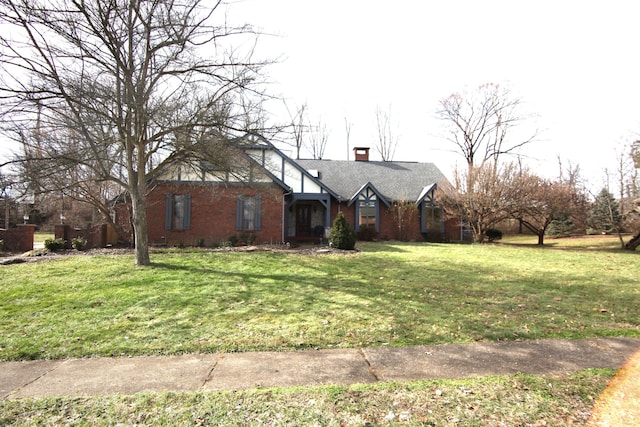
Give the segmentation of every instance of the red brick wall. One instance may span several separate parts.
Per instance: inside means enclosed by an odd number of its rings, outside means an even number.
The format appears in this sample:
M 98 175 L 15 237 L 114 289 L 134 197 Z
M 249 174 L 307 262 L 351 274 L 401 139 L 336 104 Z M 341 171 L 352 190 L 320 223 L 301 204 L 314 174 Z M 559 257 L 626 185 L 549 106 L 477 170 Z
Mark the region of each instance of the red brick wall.
M 451 218 L 446 220 L 445 221 L 445 238 L 449 241 L 461 241 L 461 226 L 459 218 Z
M 385 240 L 420 241 L 424 240 L 420 229 L 419 210 L 413 206 L 405 207 L 405 211 L 403 215 L 404 219 L 402 226 L 402 230 L 400 230 L 398 218 L 394 215 L 393 206 L 388 210 L 385 205 L 381 207 L 380 239 Z
M 380 208 L 380 231 L 374 234 L 373 238 L 377 240 L 398 240 L 400 236 L 398 227 L 398 223 L 391 210 L 382 205 Z M 416 209 L 411 215 L 407 215 L 405 221 L 402 232 L 402 240 L 407 241 L 423 241 L 424 239 L 420 231 L 419 213 Z M 347 221 L 355 230 L 355 204 L 348 206 L 344 203 L 339 205 L 340 209 L 344 214 Z M 332 203 L 331 208 L 331 220 L 334 220 L 338 211 L 338 203 Z
M 107 247 L 107 237 L 109 233 L 109 229 L 113 227 L 106 224 L 102 224 L 88 229 L 80 229 L 72 228 L 71 225 L 65 224 L 59 224 L 55 226 L 55 239 L 62 239 L 66 241 L 65 248 L 72 248 L 72 239 L 79 237 L 85 238 L 87 242 L 84 249 L 99 248 Z
M 253 232 L 256 244 L 282 242 L 282 202 L 284 196 L 280 187 L 274 184 L 269 184 L 253 187 L 239 185 L 183 184 L 157 184 L 147 198 L 147 214 L 149 242 L 153 244 L 196 246 L 202 243 L 209 246 L 228 241 L 231 236 L 240 237 L 241 232 L 236 231 L 236 201 L 238 196 L 262 195 L 261 216 L 261 230 Z M 396 240 L 400 238 L 406 241 L 423 241 L 425 237 L 421 234 L 419 213 L 417 209 L 407 218 L 400 237 L 397 221 L 391 210 L 381 205 L 380 214 L 380 232 L 374 234 L 373 238 L 377 240 Z M 167 194 L 191 194 L 191 222 L 189 230 L 165 230 L 165 207 Z M 343 212 L 348 223 L 355 229 L 355 205 L 348 206 L 344 203 L 337 203 L 334 199 L 331 204 L 331 223 L 335 218 L 339 210 Z M 445 233 L 448 239 L 457 240 L 459 235 L 458 224 L 453 221 L 447 221 Z M 123 227 L 128 220 L 126 210 L 119 208 L 117 222 Z
M 283 194 L 281 188 L 274 184 L 258 185 L 251 187 L 236 185 L 183 184 L 158 184 L 147 197 L 148 236 L 150 244 L 158 244 L 195 246 L 202 244 L 209 246 L 228 241 L 231 236 L 240 237 L 242 232 L 236 230 L 236 217 L 237 197 L 261 195 L 261 229 L 251 232 L 255 237 L 255 244 L 282 242 L 282 206 Z M 165 230 L 165 207 L 167 194 L 191 194 L 191 221 L 189 230 Z
M 35 225 L 31 224 L 19 224 L 15 229 L 0 229 L 0 237 L 3 241 L 3 250 L 10 252 L 25 252 L 33 249 Z

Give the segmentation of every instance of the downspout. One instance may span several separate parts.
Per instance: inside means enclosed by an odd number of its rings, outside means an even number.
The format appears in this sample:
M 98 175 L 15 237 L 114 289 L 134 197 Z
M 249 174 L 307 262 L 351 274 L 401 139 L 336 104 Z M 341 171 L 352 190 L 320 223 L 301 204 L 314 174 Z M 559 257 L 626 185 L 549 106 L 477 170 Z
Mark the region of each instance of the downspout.
M 282 207 L 281 223 L 282 225 L 281 235 L 282 239 L 281 238 L 281 243 L 285 244 L 285 229 L 286 223 L 285 219 L 286 209 L 286 197 L 289 195 L 293 194 L 293 190 L 289 190 L 288 192 L 283 192 Z

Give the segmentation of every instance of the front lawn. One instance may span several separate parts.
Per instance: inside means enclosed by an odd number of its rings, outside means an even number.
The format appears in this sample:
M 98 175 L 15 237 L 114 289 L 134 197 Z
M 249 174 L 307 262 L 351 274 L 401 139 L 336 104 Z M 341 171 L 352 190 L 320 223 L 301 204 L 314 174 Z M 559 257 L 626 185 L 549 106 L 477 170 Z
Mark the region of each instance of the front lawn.
M 362 252 L 346 255 L 318 255 L 271 252 L 236 253 L 193 250 L 168 250 L 152 254 L 153 267 L 136 269 L 132 256 L 112 255 L 62 257 L 56 260 L 12 265 L 0 267 L 0 360 L 49 359 L 76 357 L 242 351 L 453 343 L 489 340 L 618 336 L 640 337 L 640 289 L 637 275 L 640 270 L 639 254 L 617 250 L 618 240 L 611 238 L 606 245 L 601 238 L 596 245 L 558 240 L 541 249 L 520 240 L 494 245 L 460 245 L 393 243 L 361 243 Z
M 387 425 L 440 426 L 568 426 L 585 425 L 598 396 L 606 385 L 612 374 L 609 370 L 588 370 L 560 377 L 549 378 L 523 375 L 515 375 L 451 381 L 434 381 L 361 385 L 187 393 L 141 393 L 131 396 L 110 396 L 79 398 L 24 399 L 15 401 L 0 401 L 0 425 L 43 425 L 104 426 L 124 425 L 153 426 L 360 426 Z

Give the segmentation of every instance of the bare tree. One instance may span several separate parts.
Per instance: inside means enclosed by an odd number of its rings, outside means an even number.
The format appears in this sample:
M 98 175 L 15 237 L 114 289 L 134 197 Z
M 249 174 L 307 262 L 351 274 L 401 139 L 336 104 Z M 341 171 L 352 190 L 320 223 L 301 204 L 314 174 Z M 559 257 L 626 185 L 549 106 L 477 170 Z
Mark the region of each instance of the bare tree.
M 327 146 L 328 138 L 330 133 L 327 128 L 325 122 L 324 124 L 320 118 L 316 125 L 309 124 L 309 128 L 311 131 L 309 137 L 309 144 L 311 153 L 313 159 L 322 159 Z
M 14 178 L 10 176 L 4 174 L 0 172 L 0 199 L 3 203 L 4 226 L 5 230 L 10 228 L 10 209 L 14 202 L 13 197 L 11 197 L 11 190 L 14 185 Z
M 522 123 L 526 117 L 519 111 L 522 103 L 520 99 L 512 97 L 510 91 L 497 84 L 490 83 L 482 85 L 473 92 L 455 93 L 441 100 L 437 117 L 445 123 L 448 130 L 448 140 L 454 144 L 457 150 L 464 158 L 470 171 L 473 167 L 481 166 L 490 159 L 496 166 L 499 157 L 504 154 L 512 153 L 521 147 L 533 141 L 537 135 L 537 131 L 531 135 L 514 141 L 506 138 L 512 133 L 512 129 Z
M 636 140 L 631 144 L 630 151 L 630 155 L 633 163 L 632 167 L 631 176 L 628 182 L 629 187 L 628 194 L 631 204 L 627 209 L 625 213 L 625 223 L 632 229 L 634 234 L 630 240 L 623 247 L 628 250 L 636 250 L 640 245 L 640 193 L 638 189 L 639 184 L 638 177 L 638 171 L 640 168 L 640 141 Z
M 418 216 L 419 212 L 414 201 L 404 200 L 398 200 L 393 202 L 392 203 L 390 209 L 391 214 L 397 228 L 396 233 L 396 240 L 403 241 L 407 240 L 406 231 Z
M 512 185 L 516 169 L 515 164 L 508 164 L 498 168 L 492 163 L 486 163 L 467 171 L 455 170 L 454 175 L 454 186 L 443 182 L 440 186 L 438 198 L 446 215 L 451 218 L 459 218 L 470 227 L 475 242 L 482 243 L 486 240 L 486 232 L 501 221 L 511 217 L 512 206 L 516 197 L 514 193 L 516 186 Z
M 264 62 L 255 61 L 250 50 L 240 51 L 222 43 L 234 36 L 244 43 L 254 35 L 249 26 L 230 27 L 226 22 L 216 24 L 217 16 L 223 12 L 222 1 L 206 2 L 202 0 L 167 1 L 123 0 L 104 1 L 98 0 L 0 0 L 0 22 L 6 30 L 0 37 L 2 80 L 0 85 L 4 131 L 38 151 L 32 166 L 54 174 L 79 167 L 94 181 L 102 180 L 114 182 L 126 191 L 131 200 L 137 265 L 150 265 L 145 206 L 148 179 L 165 163 L 162 159 L 178 152 L 212 154 L 206 147 L 209 140 L 220 136 L 222 130 L 239 130 L 245 122 L 242 98 L 261 96 L 256 89 Z M 33 124 L 37 116 L 39 120 L 36 136 Z
M 385 112 L 378 106 L 376 109 L 376 126 L 377 132 L 376 149 L 380 155 L 383 161 L 392 161 L 398 144 L 398 138 L 393 132 L 391 120 L 391 108 Z
M 344 119 L 345 124 L 346 140 L 346 145 L 347 155 L 346 159 L 349 160 L 351 154 L 350 147 L 350 138 L 352 126 L 352 123 L 348 121 L 346 117 Z
M 295 148 L 296 152 L 296 159 L 300 159 L 300 153 L 302 148 L 304 144 L 304 137 L 308 129 L 307 119 L 306 114 L 307 108 L 307 104 L 305 103 L 297 107 L 294 115 L 289 110 L 289 108 L 285 101 L 285 106 L 289 114 L 291 121 L 290 125 L 292 130 L 293 138 L 293 144 Z
M 508 206 L 511 216 L 519 220 L 521 224 L 535 234 L 538 238 L 538 245 L 543 245 L 545 233 L 554 220 L 573 216 L 576 211 L 583 207 L 582 203 L 577 203 L 582 199 L 578 189 L 567 182 L 559 180 L 554 181 L 542 178 L 528 170 L 520 168 L 510 183 L 513 187 L 510 192 L 513 198 L 512 202 Z

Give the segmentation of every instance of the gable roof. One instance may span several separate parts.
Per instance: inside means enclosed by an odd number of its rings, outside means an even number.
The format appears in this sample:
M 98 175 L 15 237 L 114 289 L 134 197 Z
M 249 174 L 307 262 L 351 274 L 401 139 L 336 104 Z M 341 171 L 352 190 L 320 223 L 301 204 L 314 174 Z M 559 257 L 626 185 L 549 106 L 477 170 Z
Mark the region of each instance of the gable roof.
M 401 201 L 414 202 L 424 196 L 425 187 L 430 187 L 447 179 L 444 175 L 433 163 L 401 162 L 360 161 L 313 160 L 295 160 L 298 164 L 308 170 L 315 170 L 319 172 L 318 179 L 340 196 L 341 200 L 348 201 L 365 185 L 370 182 L 376 189 L 387 201 Z
M 349 206 L 354 203 L 358 199 L 360 194 L 362 193 L 367 189 L 374 193 L 378 199 L 382 201 L 387 207 L 390 207 L 390 203 L 386 199 L 375 187 L 371 182 L 367 182 L 354 194 L 352 196 L 348 203 Z
M 319 180 L 306 168 L 300 165 L 295 161 L 286 155 L 265 138 L 260 135 L 247 133 L 242 137 L 235 139 L 235 144 L 246 152 L 256 163 L 260 165 L 273 176 L 277 178 L 288 187 L 290 191 L 302 193 L 309 192 L 309 186 L 316 187 L 311 192 L 327 193 L 333 197 L 338 199 L 339 195 L 333 192 L 326 184 Z

